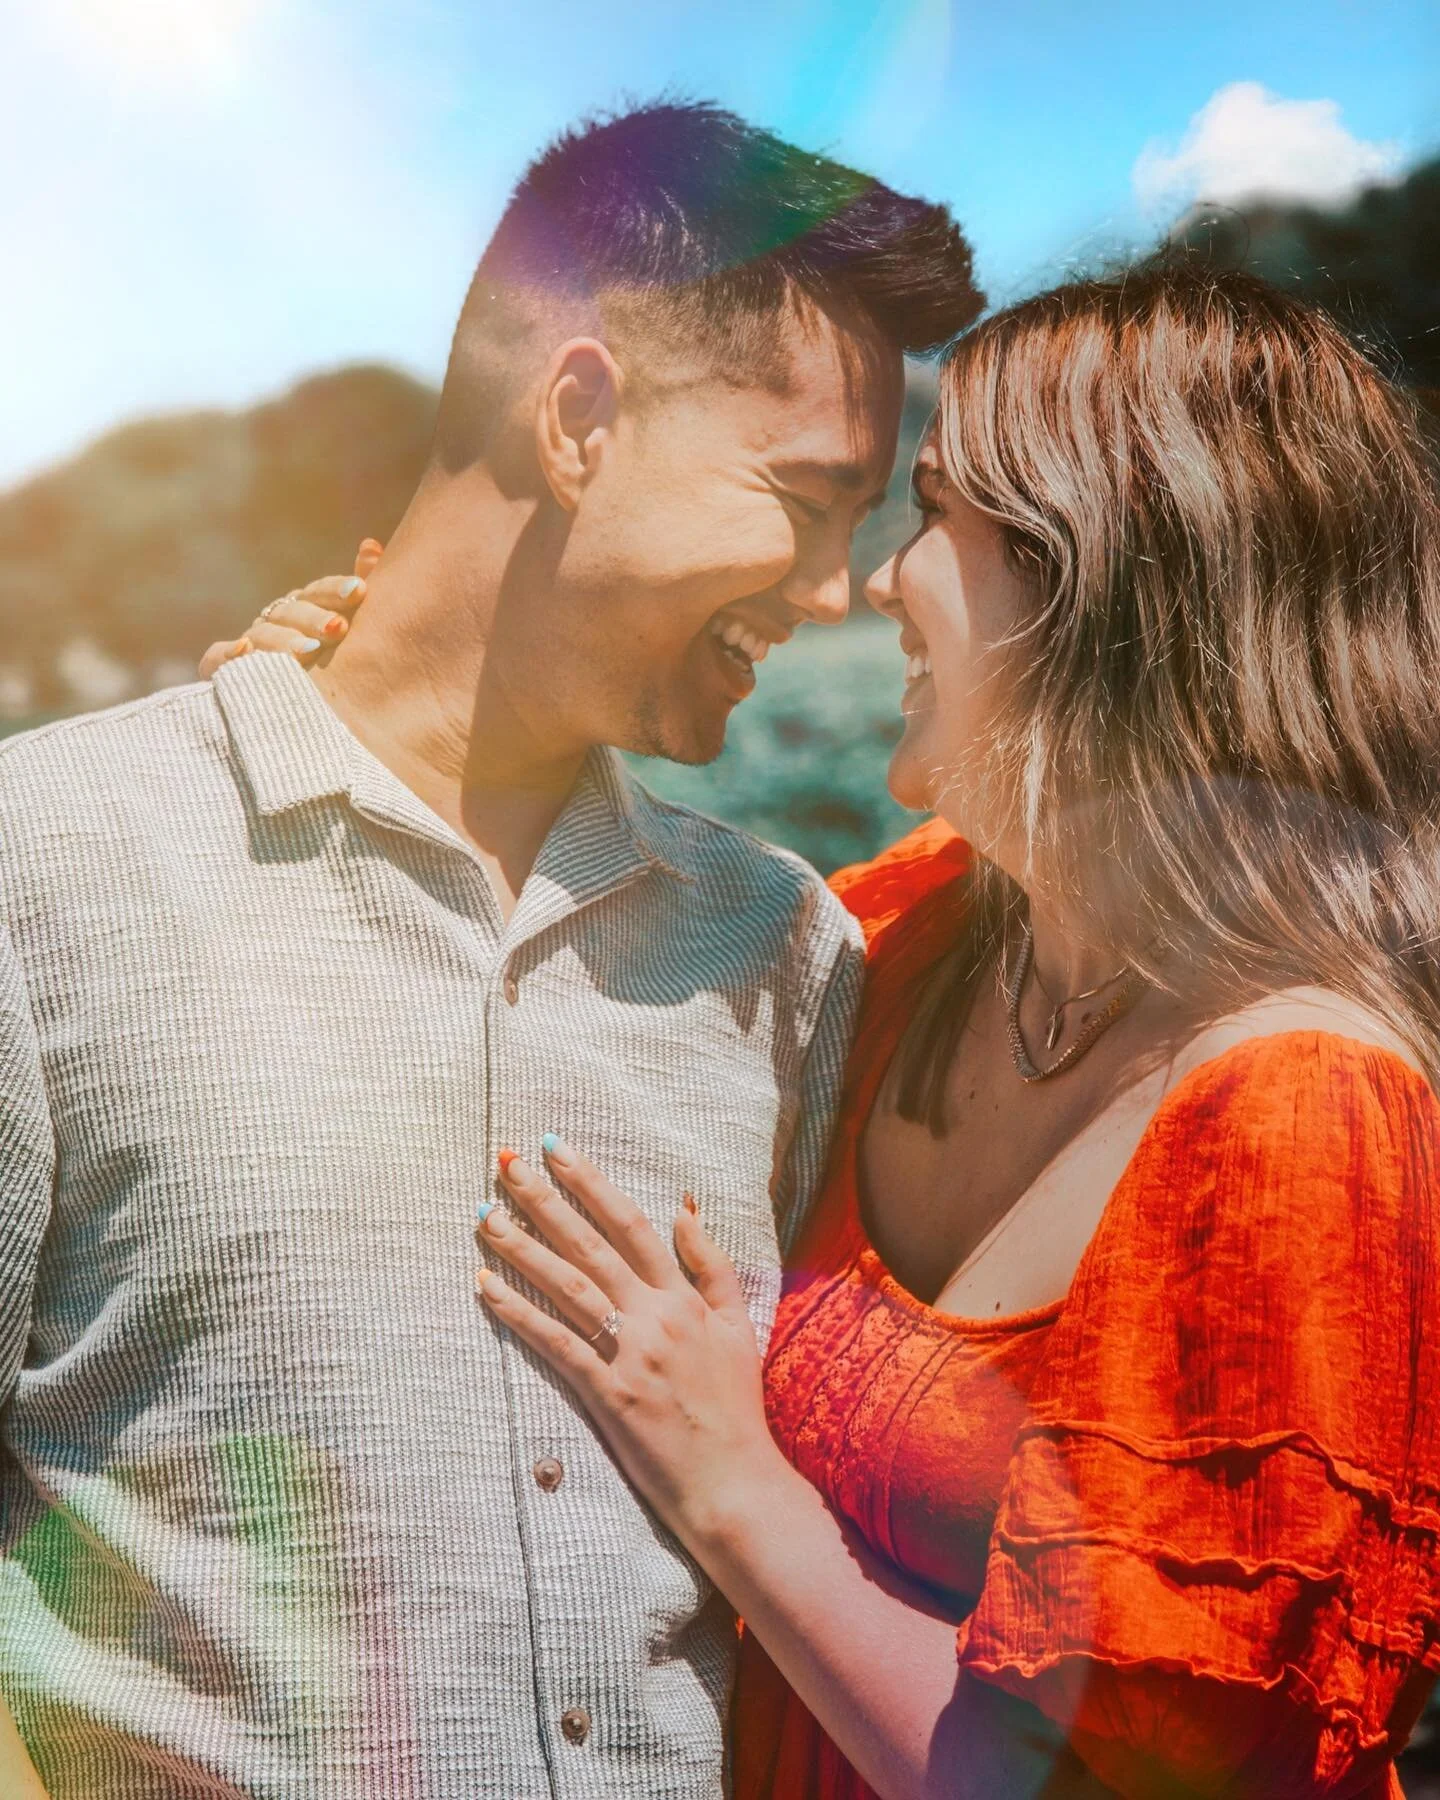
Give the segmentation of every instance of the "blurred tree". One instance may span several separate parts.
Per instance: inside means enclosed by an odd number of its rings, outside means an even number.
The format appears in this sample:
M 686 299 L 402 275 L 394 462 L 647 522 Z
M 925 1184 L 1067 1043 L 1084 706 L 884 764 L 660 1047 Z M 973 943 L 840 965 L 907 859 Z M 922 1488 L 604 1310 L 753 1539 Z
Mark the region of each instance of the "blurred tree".
M 435 409 L 434 391 L 389 368 L 357 367 L 308 380 L 281 398 L 243 413 L 202 412 L 146 420 L 109 433 L 72 461 L 0 497 L 0 709 L 15 715 L 97 704 L 177 678 L 213 638 L 239 631 L 263 601 L 320 572 L 349 569 L 359 537 L 393 530 L 423 465 Z
M 1243 266 L 1327 309 L 1393 376 L 1421 390 L 1440 392 L 1440 161 L 1440 157 L 1420 165 L 1398 184 L 1365 190 L 1350 205 L 1334 210 L 1266 202 L 1231 211 L 1198 207 L 1172 233 L 1171 242 L 1227 267 Z

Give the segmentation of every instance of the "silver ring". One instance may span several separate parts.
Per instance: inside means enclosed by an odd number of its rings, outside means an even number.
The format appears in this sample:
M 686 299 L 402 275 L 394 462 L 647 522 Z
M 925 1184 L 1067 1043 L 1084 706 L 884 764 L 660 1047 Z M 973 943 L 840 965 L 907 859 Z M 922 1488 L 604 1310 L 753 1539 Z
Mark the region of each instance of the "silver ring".
M 278 609 L 298 597 L 299 590 L 291 590 L 290 592 L 275 599 L 263 607 L 259 615 L 260 620 L 269 621 Z
M 618 1341 L 623 1323 L 623 1315 L 618 1309 L 612 1308 L 596 1331 L 584 1341 L 595 1345 L 600 1338 L 607 1336 L 613 1341 Z

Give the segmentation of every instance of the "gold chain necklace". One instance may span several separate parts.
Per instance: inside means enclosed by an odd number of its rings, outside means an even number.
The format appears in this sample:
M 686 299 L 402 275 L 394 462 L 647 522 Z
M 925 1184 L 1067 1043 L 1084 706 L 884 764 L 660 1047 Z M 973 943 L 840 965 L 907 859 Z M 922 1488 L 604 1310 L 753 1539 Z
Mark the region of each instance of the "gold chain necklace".
M 1041 1069 L 1031 1059 L 1025 1045 L 1019 1017 L 1021 995 L 1033 956 L 1033 931 L 1026 924 L 1015 968 L 1006 989 L 1008 1042 L 1015 1067 L 1022 1081 L 1032 1083 L 1051 1078 L 1075 1063 L 1109 1027 L 1134 1005 L 1146 984 L 1134 970 L 1125 974 L 1122 984 L 1105 1008 L 1095 1015 L 1070 1047 L 1049 1067 Z M 1062 1002 L 1052 1010 L 1050 1031 L 1047 1035 L 1047 1050 L 1057 1041 L 1056 1020 L 1071 1001 L 1089 997 L 1099 990 L 1093 989 Z

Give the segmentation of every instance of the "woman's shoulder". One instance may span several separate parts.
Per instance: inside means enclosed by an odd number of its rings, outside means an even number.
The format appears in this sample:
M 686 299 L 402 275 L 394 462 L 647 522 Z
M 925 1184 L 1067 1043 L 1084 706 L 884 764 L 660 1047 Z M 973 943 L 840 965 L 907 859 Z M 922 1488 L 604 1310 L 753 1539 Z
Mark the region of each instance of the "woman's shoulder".
M 1172 1062 L 1174 1080 L 1207 1066 L 1222 1063 L 1231 1052 L 1241 1052 L 1237 1067 L 1249 1066 L 1257 1059 L 1272 1069 L 1292 1064 L 1298 1069 L 1306 1057 L 1302 1038 L 1312 1033 L 1336 1040 L 1331 1059 L 1355 1073 L 1374 1066 L 1374 1053 L 1382 1053 L 1407 1066 L 1423 1081 L 1425 1075 L 1414 1049 L 1388 1023 L 1356 1001 L 1332 990 L 1311 986 L 1298 986 L 1262 997 L 1209 1023 L 1183 1047 Z
M 927 821 L 873 858 L 841 868 L 829 878 L 829 887 L 857 919 L 872 950 L 895 923 L 910 916 L 960 881 L 973 865 L 973 854 L 967 842 L 941 820 Z
M 1229 1281 L 1229 1296 L 1259 1280 L 1273 1295 L 1277 1284 L 1315 1294 L 1345 1279 L 1366 1284 L 1406 1263 L 1433 1227 L 1440 1231 L 1440 1101 L 1407 1051 L 1403 1056 L 1381 1028 L 1364 1031 L 1356 1020 L 1317 1004 L 1260 1015 L 1274 1029 L 1228 1030 L 1198 1042 L 1188 1053 L 1193 1065 L 1168 1089 L 1114 1195 L 1090 1269 L 1114 1260 L 1133 1274 L 1138 1246 L 1148 1267 L 1194 1281 L 1214 1296 Z

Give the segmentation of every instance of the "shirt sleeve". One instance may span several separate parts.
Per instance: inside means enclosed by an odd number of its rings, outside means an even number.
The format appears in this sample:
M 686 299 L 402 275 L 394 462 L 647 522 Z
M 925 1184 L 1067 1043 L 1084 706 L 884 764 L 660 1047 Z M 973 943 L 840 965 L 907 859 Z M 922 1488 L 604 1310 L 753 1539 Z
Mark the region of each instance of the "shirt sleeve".
M 31 1303 L 40 1246 L 50 1215 L 55 1164 L 54 1137 L 42 1074 L 37 1031 L 23 974 L 8 931 L 0 924 L 0 1409 L 7 1405 L 22 1363 L 30 1328 Z
M 864 958 L 860 934 L 852 919 L 836 910 L 838 946 L 833 950 L 813 1032 L 804 1061 L 794 1129 L 784 1157 L 775 1196 L 777 1232 L 782 1258 L 789 1252 L 817 1194 L 826 1163 L 863 984 Z
M 1167 1101 L 1113 1197 L 1056 1325 L 1011 1464 L 978 1606 L 959 1631 L 962 1668 L 1031 1702 L 1066 1729 L 1072 1746 L 1108 1788 L 1130 1800 L 1180 1793 L 1252 1800 L 1381 1793 L 1440 1664 L 1440 1105 L 1422 1079 L 1392 1055 L 1326 1033 L 1259 1039 L 1194 1072 Z

